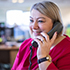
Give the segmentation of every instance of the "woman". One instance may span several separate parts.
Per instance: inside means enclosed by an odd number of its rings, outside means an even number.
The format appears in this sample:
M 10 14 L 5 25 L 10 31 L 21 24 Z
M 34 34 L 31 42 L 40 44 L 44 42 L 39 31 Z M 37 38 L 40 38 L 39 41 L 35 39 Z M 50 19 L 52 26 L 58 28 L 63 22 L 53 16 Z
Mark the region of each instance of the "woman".
M 56 25 L 54 24 L 59 24 L 55 22 L 58 22 L 62 24 L 62 22 L 59 8 L 58 7 L 55 3 L 48 1 L 44 1 L 42 2 L 41 2 L 34 4 L 30 11 L 30 26 L 29 24 L 30 29 L 30 33 L 32 38 L 30 38 L 24 41 L 20 47 L 19 51 L 16 57 L 15 61 L 11 70 L 29 70 L 27 69 L 35 70 L 39 69 L 40 70 L 60 70 L 58 69 L 69 70 L 70 68 L 70 38 L 68 36 L 64 35 L 62 35 L 63 29 L 58 35 L 57 31 L 55 32 L 54 33 L 54 34 L 50 40 L 48 33 L 47 35 L 47 33 Z M 33 40 L 37 42 L 35 43 L 38 43 L 38 47 L 37 48 L 30 45 L 32 45 L 31 43 Z M 33 57 L 29 58 L 31 56 L 30 52 L 31 54 L 31 50 L 30 50 L 32 47 L 32 56 Z

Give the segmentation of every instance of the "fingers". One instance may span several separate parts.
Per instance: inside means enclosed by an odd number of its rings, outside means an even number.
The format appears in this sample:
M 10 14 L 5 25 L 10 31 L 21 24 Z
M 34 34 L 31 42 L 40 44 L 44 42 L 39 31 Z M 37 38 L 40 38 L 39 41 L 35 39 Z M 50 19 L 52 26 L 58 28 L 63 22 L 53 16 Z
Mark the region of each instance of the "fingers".
M 49 41 L 49 36 L 47 35 L 48 34 L 43 32 L 41 33 L 43 37 L 44 37 L 46 41 Z
M 45 39 L 43 36 L 37 36 L 36 38 L 42 42 L 46 40 Z
M 57 32 L 56 31 L 51 39 L 49 39 L 49 35 L 47 33 L 43 32 L 42 31 L 41 36 L 37 36 L 35 40 L 40 44 L 42 43 L 49 42 L 52 44 L 53 44 L 57 36 Z
M 42 31 L 41 36 L 39 36 L 35 37 L 41 41 L 41 42 L 46 41 L 48 42 L 50 39 L 49 40 L 49 35 L 47 33 L 43 32 Z
M 42 36 L 40 36 L 41 39 L 47 42 L 51 41 L 49 42 L 52 44 L 53 44 L 57 36 L 57 32 L 56 31 L 51 39 L 50 39 L 48 34 L 44 32 L 41 33 Z
M 37 38 L 35 38 L 34 41 L 36 41 L 38 44 L 38 46 L 42 44 L 42 42 Z

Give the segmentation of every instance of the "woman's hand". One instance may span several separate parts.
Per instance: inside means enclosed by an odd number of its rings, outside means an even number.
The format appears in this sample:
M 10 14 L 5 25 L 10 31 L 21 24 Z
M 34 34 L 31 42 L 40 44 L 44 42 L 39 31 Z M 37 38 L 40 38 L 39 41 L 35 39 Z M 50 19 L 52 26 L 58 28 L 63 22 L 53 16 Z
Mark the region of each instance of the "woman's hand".
M 38 59 L 45 57 L 49 55 L 50 49 L 54 42 L 56 38 L 57 34 L 57 33 L 56 31 L 51 39 L 49 39 L 49 37 L 44 31 L 43 33 L 42 31 L 41 36 L 36 36 L 38 37 L 34 40 L 38 43 L 37 56 Z

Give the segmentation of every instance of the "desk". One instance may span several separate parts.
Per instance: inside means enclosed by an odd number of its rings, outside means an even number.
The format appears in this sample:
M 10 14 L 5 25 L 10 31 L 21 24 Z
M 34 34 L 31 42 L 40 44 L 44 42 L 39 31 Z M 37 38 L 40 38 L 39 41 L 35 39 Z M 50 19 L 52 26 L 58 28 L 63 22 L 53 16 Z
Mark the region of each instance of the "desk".
M 15 59 L 17 53 L 19 49 L 19 47 L 8 47 L 4 45 L 0 45 L 0 63 L 6 63 L 4 64 L 10 63 L 11 65 L 12 66 Z

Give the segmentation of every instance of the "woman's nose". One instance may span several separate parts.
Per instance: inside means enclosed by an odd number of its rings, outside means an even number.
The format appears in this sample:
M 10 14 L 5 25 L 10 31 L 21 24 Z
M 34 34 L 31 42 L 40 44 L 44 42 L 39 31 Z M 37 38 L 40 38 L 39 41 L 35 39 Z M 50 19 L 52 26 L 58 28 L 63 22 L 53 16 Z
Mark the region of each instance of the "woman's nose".
M 37 29 L 38 27 L 38 23 L 36 22 L 34 22 L 32 26 L 33 29 Z

